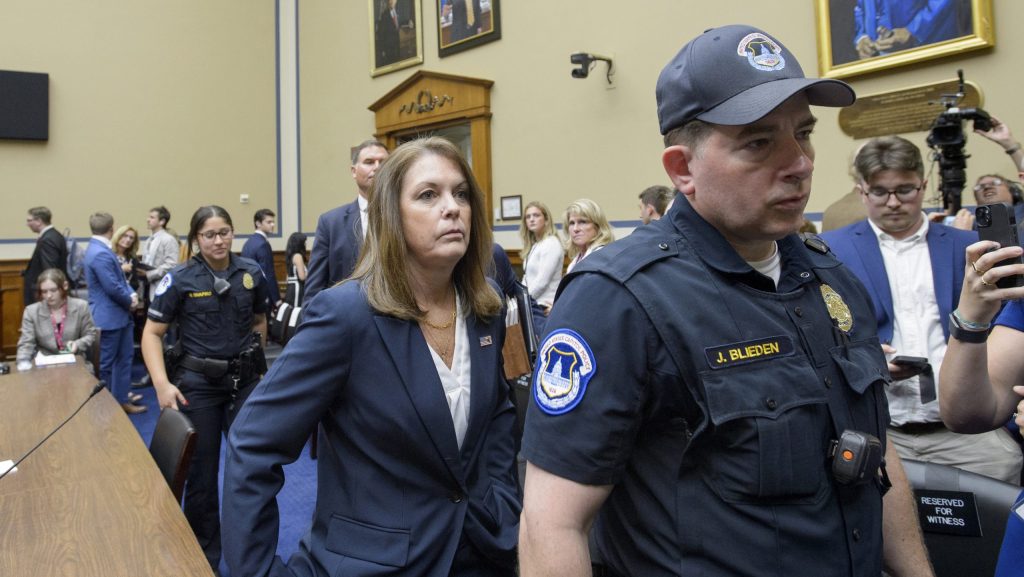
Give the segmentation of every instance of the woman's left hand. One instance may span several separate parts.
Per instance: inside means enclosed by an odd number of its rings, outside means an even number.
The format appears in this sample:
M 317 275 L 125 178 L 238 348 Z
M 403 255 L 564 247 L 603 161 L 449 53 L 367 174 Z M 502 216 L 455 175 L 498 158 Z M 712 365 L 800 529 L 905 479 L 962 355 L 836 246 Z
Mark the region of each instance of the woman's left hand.
M 132 263 L 128 262 L 121 265 L 122 272 L 129 273 L 133 270 Z
M 999 311 L 1003 300 L 1024 298 L 1024 287 L 1010 288 L 1000 288 L 996 285 L 1000 279 L 1018 274 L 1024 274 L 1024 264 L 995 265 L 1005 260 L 1020 257 L 1024 251 L 1020 246 L 999 247 L 998 243 L 990 241 L 980 241 L 967 247 L 965 275 L 958 308 L 961 317 L 970 321 L 984 324 L 992 321 Z

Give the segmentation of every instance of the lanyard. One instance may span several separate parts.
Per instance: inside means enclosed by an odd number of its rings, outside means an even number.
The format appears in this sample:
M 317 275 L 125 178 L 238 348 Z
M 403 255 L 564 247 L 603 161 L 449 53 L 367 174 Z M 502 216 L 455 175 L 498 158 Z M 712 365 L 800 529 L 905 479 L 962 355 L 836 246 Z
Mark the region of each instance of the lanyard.
M 64 349 L 63 336 L 67 312 L 67 303 L 65 302 L 61 308 L 61 320 L 59 323 L 51 313 L 50 317 L 53 328 L 58 351 L 63 350 Z

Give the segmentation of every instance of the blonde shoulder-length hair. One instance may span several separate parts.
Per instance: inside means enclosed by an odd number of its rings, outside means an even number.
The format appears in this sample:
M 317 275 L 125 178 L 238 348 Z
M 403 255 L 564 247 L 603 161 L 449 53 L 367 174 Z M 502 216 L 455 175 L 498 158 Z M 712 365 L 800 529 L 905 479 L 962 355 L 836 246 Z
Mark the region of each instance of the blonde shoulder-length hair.
M 534 245 L 550 236 L 556 236 L 555 227 L 551 214 L 547 206 L 538 201 L 532 201 L 526 205 L 521 222 L 520 229 L 520 234 L 523 244 L 522 254 L 524 262 L 524 266 L 530 252 Z M 545 220 L 545 226 L 540 236 L 527 229 L 526 218 L 527 211 L 531 208 L 536 208 L 540 210 Z
M 400 210 L 404 177 L 417 160 L 428 155 L 435 155 L 448 159 L 459 168 L 468 183 L 468 197 L 471 213 L 469 243 L 465 254 L 456 265 L 452 279 L 462 303 L 478 318 L 489 318 L 498 314 L 503 302 L 487 281 L 485 271 L 492 261 L 492 236 L 488 221 L 482 192 L 466 162 L 455 145 L 441 137 L 428 137 L 407 142 L 394 151 L 375 174 L 368 204 L 368 230 L 358 262 L 350 280 L 360 281 L 370 306 L 378 312 L 406 320 L 422 320 L 426 314 L 417 304 L 408 277 L 408 250 Z
M 122 236 L 130 231 L 134 233 L 134 240 L 131 246 L 126 251 L 125 257 L 130 258 L 136 258 L 138 253 L 139 243 L 139 233 L 135 228 L 129 225 L 123 225 L 115 231 L 111 239 L 111 245 L 112 249 L 116 254 L 118 251 L 118 246 Z
M 580 216 L 595 224 L 598 230 L 597 235 L 588 247 L 603 246 L 615 241 L 614 234 L 603 211 L 597 203 L 589 199 L 583 198 L 569 204 L 565 211 L 563 225 L 567 235 L 566 250 L 570 261 L 580 253 L 579 248 L 574 245 L 569 234 L 569 220 L 572 215 Z

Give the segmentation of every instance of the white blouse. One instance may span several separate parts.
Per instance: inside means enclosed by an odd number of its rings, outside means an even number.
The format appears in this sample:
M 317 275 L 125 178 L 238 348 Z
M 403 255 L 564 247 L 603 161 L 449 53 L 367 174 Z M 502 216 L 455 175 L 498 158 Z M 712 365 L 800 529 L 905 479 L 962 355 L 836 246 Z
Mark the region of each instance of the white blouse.
M 605 246 L 606 245 L 598 245 L 596 246 L 590 246 L 586 252 L 580 254 L 569 263 L 567 267 L 566 274 L 572 271 L 580 262 Z
M 527 256 L 523 280 L 528 289 L 531 296 L 543 307 L 551 307 L 559 282 L 562 276 L 562 270 L 565 252 L 559 238 L 555 235 L 551 235 L 534 244 Z
M 460 450 L 468 427 L 470 408 L 471 382 L 471 360 L 467 329 L 461 308 L 461 303 L 457 298 L 456 305 L 457 309 L 452 367 L 448 367 L 438 353 L 428 344 L 429 349 L 444 390 L 453 421 L 458 445 Z

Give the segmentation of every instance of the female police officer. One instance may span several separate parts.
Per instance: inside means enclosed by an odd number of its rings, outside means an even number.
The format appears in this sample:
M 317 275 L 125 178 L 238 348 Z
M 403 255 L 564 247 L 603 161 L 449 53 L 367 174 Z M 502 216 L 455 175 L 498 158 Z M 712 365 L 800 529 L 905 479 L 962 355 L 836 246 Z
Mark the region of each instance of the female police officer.
M 265 368 L 259 338 L 266 333 L 266 282 L 257 262 L 230 254 L 233 227 L 230 215 L 220 206 L 203 206 L 192 217 L 187 241 L 189 259 L 166 275 L 157 286 L 142 338 L 142 352 L 161 407 L 180 409 L 192 420 L 197 432 L 197 444 L 186 485 L 184 512 L 212 567 L 217 570 L 221 551 L 218 494 L 218 475 L 221 433 L 226 432 L 239 408 Z M 178 322 L 178 340 L 173 355 L 176 366 L 168 367 L 165 363 L 163 340 L 169 324 Z M 192 256 L 197 245 L 200 254 Z

